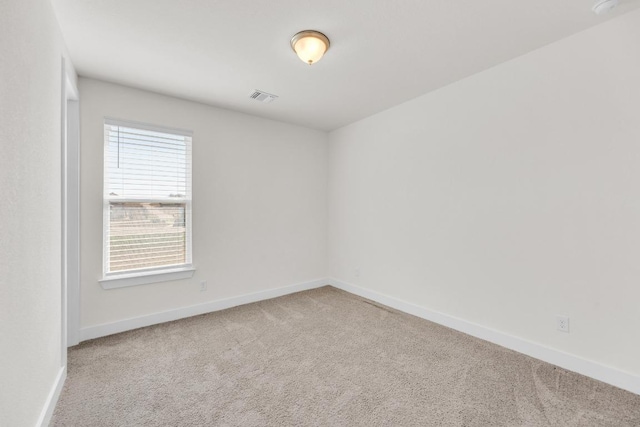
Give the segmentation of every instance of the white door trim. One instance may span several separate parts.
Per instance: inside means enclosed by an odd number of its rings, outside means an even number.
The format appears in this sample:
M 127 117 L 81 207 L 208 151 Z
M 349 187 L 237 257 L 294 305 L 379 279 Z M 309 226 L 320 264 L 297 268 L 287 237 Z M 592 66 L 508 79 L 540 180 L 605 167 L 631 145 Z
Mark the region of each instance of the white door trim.
M 63 186 L 62 190 L 63 202 L 63 323 L 63 334 L 65 338 L 63 342 L 63 359 L 66 367 L 66 348 L 79 343 L 80 317 L 80 260 L 79 233 L 80 211 L 79 207 L 80 173 L 79 155 L 80 151 L 79 116 L 79 95 L 72 69 L 66 66 L 63 72 L 63 155 L 62 161 L 63 171 Z

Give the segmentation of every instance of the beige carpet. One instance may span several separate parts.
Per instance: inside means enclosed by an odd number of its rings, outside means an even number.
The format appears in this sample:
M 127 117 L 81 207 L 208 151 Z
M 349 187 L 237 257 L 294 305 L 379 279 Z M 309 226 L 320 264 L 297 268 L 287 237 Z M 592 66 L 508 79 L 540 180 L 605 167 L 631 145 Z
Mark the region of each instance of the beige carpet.
M 327 286 L 267 301 L 88 341 L 70 350 L 68 378 L 53 418 L 52 426 L 463 426 L 640 426 L 640 397 L 415 317 L 407 315 Z

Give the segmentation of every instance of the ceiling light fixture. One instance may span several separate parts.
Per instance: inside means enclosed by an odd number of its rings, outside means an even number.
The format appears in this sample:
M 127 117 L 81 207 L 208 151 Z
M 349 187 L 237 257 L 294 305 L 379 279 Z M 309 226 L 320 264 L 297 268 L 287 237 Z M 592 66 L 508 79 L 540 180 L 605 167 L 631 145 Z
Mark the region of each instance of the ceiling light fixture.
M 329 39 L 323 34 L 317 31 L 311 30 L 306 30 L 297 33 L 292 38 L 290 42 L 292 48 L 302 61 L 310 65 L 319 61 L 329 48 L 330 44 Z

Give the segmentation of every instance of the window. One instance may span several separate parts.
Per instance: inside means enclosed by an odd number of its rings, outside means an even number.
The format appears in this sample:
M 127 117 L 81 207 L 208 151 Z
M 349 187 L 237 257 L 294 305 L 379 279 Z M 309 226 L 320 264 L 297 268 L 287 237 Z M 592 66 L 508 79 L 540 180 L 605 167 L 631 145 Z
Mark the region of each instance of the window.
M 105 146 L 104 165 L 104 278 L 101 282 L 105 288 L 126 286 L 189 277 L 193 272 L 191 264 L 191 133 L 107 119 L 104 125 L 104 142 Z M 110 283 L 116 279 L 131 279 L 118 284 Z M 187 276 L 175 273 L 188 272 Z

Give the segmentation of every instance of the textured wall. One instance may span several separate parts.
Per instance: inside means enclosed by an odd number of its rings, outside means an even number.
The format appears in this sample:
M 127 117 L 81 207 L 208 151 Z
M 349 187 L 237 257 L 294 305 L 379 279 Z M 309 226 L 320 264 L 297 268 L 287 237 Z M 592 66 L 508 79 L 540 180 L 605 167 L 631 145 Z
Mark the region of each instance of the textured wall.
M 1 1 L 0 14 L 0 145 L 0 182 L 3 200 L 0 217 L 0 424 L 8 426 L 34 426 L 61 367 L 61 174 L 61 115 L 61 74 L 63 49 L 58 26 L 48 1 Z
M 331 273 L 335 278 L 626 371 L 640 375 L 640 346 L 638 338 L 640 287 L 640 192 L 640 126 L 638 103 L 640 96 L 640 11 L 636 11 L 331 133 L 329 156 L 329 248 Z M 555 331 L 556 314 L 571 316 L 571 334 Z
M 81 104 L 81 209 L 82 213 L 81 234 L 82 260 L 81 264 L 82 326 L 86 327 L 294 284 L 326 277 L 326 243 L 327 133 L 317 131 L 90 79 L 80 79 Z M 102 273 L 103 122 L 104 116 L 193 131 L 193 262 L 197 270 L 192 279 L 107 290 L 102 289 L 98 282 Z M 208 281 L 208 291 L 199 292 L 199 281 Z

